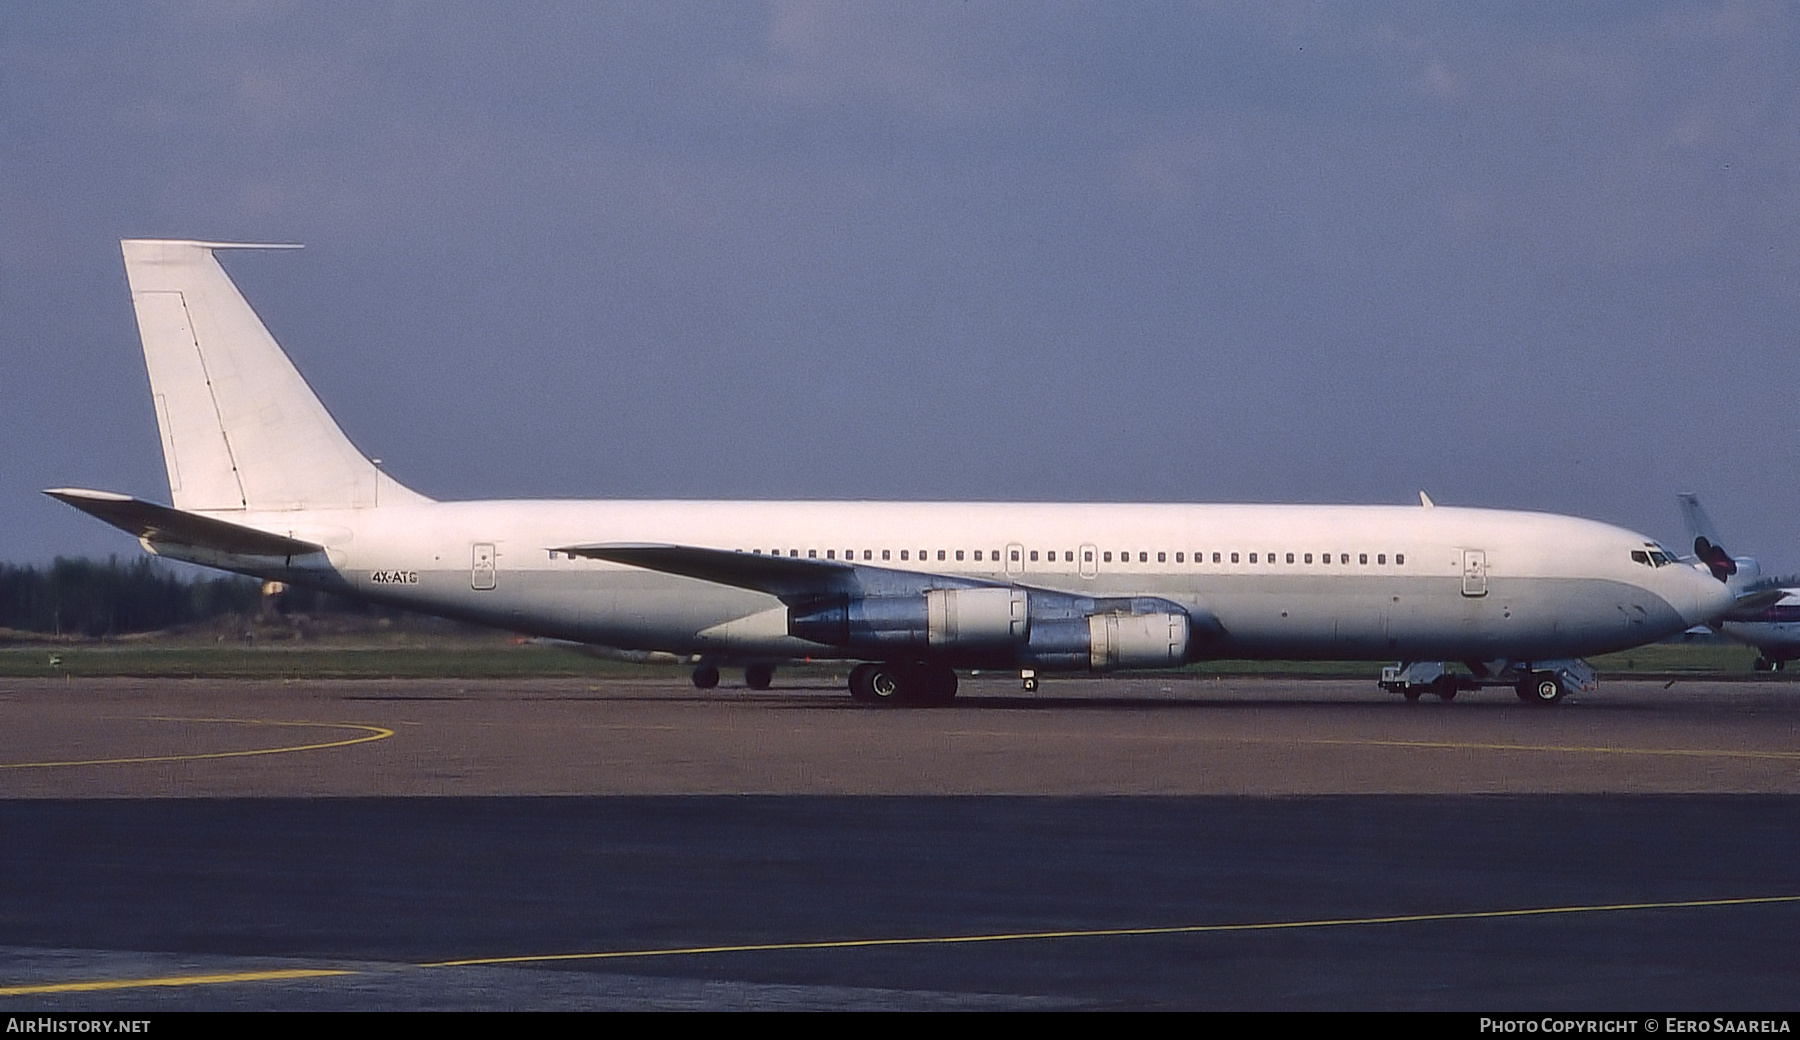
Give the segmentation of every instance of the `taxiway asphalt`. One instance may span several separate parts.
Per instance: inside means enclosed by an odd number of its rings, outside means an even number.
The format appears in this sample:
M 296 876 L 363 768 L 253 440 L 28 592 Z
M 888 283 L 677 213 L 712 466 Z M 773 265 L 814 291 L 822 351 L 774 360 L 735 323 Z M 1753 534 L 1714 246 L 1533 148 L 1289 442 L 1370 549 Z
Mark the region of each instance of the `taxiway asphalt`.
M 1144 677 L 1053 682 L 1033 698 L 1002 679 L 969 682 L 957 708 L 910 711 L 863 710 L 821 683 L 706 692 L 662 681 L 405 681 L 11 680 L 0 683 L 0 1009 L 421 1007 L 1162 1007 L 1745 1010 L 1793 1008 L 1800 985 L 1800 689 L 1784 683 L 1617 683 L 1554 710 L 1527 708 L 1502 692 L 1410 705 L 1358 683 Z

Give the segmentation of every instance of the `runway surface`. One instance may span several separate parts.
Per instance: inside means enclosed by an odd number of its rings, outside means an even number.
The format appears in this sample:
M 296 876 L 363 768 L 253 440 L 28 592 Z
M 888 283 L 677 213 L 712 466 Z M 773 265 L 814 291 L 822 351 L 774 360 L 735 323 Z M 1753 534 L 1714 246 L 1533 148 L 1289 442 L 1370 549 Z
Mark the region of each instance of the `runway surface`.
M 1800 700 L 1786 683 L 1617 683 L 1555 710 L 1525 708 L 1503 691 L 1411 706 L 1360 683 L 1142 678 L 1051 683 L 1035 698 L 1000 680 L 973 682 L 955 709 L 863 710 L 821 683 L 756 693 L 644 681 L 391 682 L 5 681 L 0 697 L 0 1009 L 541 1007 L 1155 1007 L 1786 1010 L 1800 999 Z

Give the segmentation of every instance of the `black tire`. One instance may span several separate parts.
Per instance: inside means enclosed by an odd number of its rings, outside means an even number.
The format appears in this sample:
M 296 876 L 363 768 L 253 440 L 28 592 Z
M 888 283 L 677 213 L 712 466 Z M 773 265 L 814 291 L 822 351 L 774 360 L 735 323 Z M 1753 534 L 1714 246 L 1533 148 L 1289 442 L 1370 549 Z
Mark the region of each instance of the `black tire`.
M 701 664 L 694 669 L 692 676 L 693 685 L 700 689 L 714 689 L 720 681 L 720 674 L 718 668 L 711 664 Z
M 906 677 L 908 686 L 905 695 L 906 702 L 919 706 L 945 706 L 952 703 L 957 693 L 958 679 L 954 669 L 946 666 L 930 664 L 920 664 L 911 670 L 912 674 Z
M 862 663 L 855 666 L 850 673 L 848 679 L 848 688 L 853 699 L 860 702 L 873 702 L 875 698 L 870 686 L 869 679 L 878 666 L 868 663 Z
M 775 670 L 773 665 L 765 664 L 753 664 L 745 668 L 745 683 L 748 688 L 756 690 L 766 690 L 770 688 Z
M 1559 703 L 1567 693 L 1561 683 L 1553 673 L 1535 673 L 1521 681 L 1518 691 L 1520 699 L 1529 703 L 1540 706 L 1550 706 Z
M 887 664 L 863 663 L 852 670 L 849 682 L 851 696 L 859 702 L 876 705 L 894 705 L 902 702 L 907 691 L 907 677 L 902 668 Z
M 1762 656 L 1758 656 L 1752 663 L 1753 671 L 1769 671 L 1774 669 L 1773 662 Z
M 1408 686 L 1401 691 L 1407 703 L 1417 703 L 1422 697 L 1423 691 L 1413 686 Z

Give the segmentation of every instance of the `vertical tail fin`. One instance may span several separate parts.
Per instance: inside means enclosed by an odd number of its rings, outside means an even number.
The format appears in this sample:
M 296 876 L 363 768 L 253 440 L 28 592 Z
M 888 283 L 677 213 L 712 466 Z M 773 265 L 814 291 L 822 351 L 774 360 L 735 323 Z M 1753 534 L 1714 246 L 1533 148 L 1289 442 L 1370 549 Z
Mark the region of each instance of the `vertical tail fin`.
M 1734 590 L 1744 590 L 1755 584 L 1760 575 L 1760 565 L 1751 557 L 1733 557 L 1724 547 L 1716 529 L 1694 492 L 1681 492 L 1677 497 L 1689 535 L 1692 540 L 1695 557 L 1709 568 L 1717 579 Z
M 125 240 L 121 244 L 149 376 L 174 506 L 192 511 L 354 508 L 425 500 L 384 475 L 351 444 L 214 258 L 215 248 L 294 248 L 160 240 Z

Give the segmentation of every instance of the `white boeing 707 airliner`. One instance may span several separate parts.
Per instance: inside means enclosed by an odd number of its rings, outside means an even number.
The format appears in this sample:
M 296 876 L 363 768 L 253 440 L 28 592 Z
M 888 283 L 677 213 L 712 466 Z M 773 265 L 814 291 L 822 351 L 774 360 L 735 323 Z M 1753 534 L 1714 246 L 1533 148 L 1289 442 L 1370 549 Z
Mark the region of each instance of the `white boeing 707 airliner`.
M 715 685 L 720 665 L 744 665 L 750 686 L 767 686 L 774 664 L 808 658 L 855 662 L 848 685 L 859 701 L 940 704 L 954 696 L 957 669 L 1016 669 L 1032 689 L 1037 672 L 1169 667 L 1213 657 L 1468 663 L 1464 684 L 1513 686 L 1526 701 L 1552 703 L 1593 679 L 1579 658 L 1643 644 L 1715 619 L 1734 605 L 1728 586 L 1639 534 L 1596 522 L 1549 514 L 1461 508 L 1364 506 L 716 501 L 433 501 L 397 483 L 353 447 L 216 261 L 215 250 L 251 247 L 189 241 L 125 240 L 122 248 L 154 400 L 173 508 L 107 492 L 60 488 L 46 493 L 134 535 L 152 554 L 626 654 L 671 653 L 694 663 L 697 685 Z

